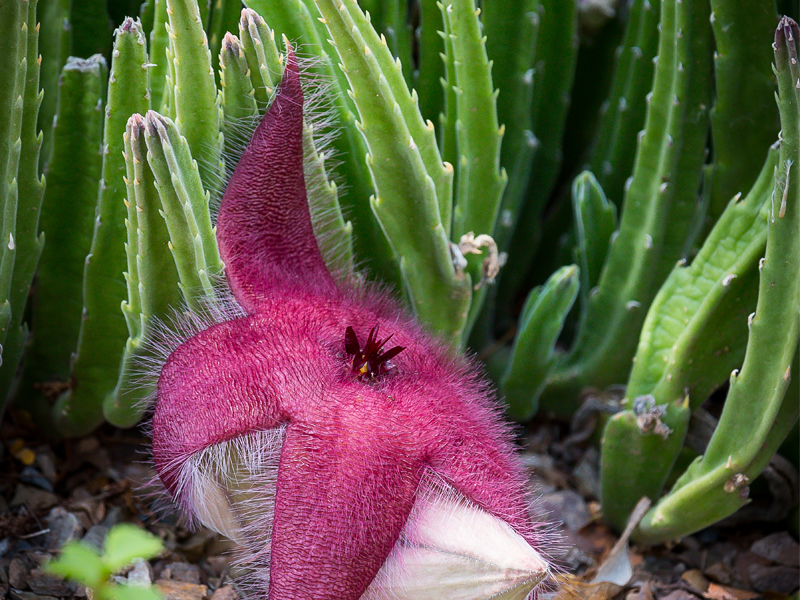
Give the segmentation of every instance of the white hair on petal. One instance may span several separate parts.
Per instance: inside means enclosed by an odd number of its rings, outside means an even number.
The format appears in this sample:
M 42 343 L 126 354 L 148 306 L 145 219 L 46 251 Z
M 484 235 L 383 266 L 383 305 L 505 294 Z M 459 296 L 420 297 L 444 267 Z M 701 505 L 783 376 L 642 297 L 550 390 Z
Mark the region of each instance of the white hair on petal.
M 180 466 L 179 483 L 174 502 L 188 513 L 195 524 L 202 524 L 233 540 L 237 545 L 234 564 L 240 568 L 243 574 L 237 581 L 244 589 L 251 590 L 254 596 L 261 596 L 269 587 L 269 574 L 272 530 L 280 455 L 285 435 L 285 426 L 251 433 L 209 447 L 195 453 Z

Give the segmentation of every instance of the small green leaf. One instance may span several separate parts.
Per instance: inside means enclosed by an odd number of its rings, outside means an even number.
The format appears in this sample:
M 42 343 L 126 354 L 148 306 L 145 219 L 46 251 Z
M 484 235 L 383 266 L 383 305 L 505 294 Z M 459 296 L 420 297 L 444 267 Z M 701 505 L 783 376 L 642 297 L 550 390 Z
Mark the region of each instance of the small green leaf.
M 102 561 L 107 569 L 114 572 L 129 564 L 136 558 L 149 559 L 159 554 L 163 546 L 160 539 L 140 528 L 129 524 L 121 524 L 111 529 L 107 537 L 104 548 L 105 552 Z
M 46 571 L 70 580 L 74 580 L 93 588 L 101 585 L 108 576 L 108 572 L 99 556 L 95 550 L 81 543 L 73 542 L 64 546 L 61 555 L 56 559 L 48 563 L 45 567 Z

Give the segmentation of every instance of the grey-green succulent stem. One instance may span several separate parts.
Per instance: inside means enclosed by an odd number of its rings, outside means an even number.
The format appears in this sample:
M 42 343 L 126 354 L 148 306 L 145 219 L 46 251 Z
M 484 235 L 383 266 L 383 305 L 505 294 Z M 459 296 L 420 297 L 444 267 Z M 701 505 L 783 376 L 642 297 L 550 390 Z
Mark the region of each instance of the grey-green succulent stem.
M 217 76 L 217 81 L 219 81 L 219 60 L 222 41 L 227 32 L 235 32 L 239 22 L 242 5 L 242 0 L 213 0 L 211 7 L 211 21 L 208 33 L 209 39 L 209 46 L 212 59 L 212 67 Z
M 657 51 L 658 42 L 659 0 L 634 0 L 630 7 L 623 43 L 618 48 L 614 76 L 610 93 L 602 108 L 602 116 L 590 154 L 589 169 L 594 173 L 607 196 L 617 207 L 621 207 L 625 182 L 631 174 L 636 153 L 637 135 L 644 123 L 647 104 L 646 97 L 651 88 L 654 68 L 653 59 Z
M 645 393 L 654 393 L 657 402 L 667 402 L 688 393 L 692 410 L 696 409 L 716 387 L 723 383 L 732 369 L 741 364 L 747 340 L 747 317 L 756 308 L 759 260 L 764 254 L 767 235 L 766 214 L 770 209 L 778 151 L 773 147 L 756 183 L 746 198 L 732 200 L 690 266 L 678 265 L 665 282 L 653 303 L 643 326 L 636 357 L 628 383 L 628 397 L 632 398 Z
M 400 285 L 400 277 L 396 258 L 375 216 L 369 206 L 368 199 L 374 190 L 371 174 L 365 160 L 367 149 L 365 142 L 355 125 L 355 105 L 346 93 L 349 88 L 346 76 L 323 47 L 322 40 L 327 39 L 327 30 L 318 18 L 319 12 L 310 0 L 246 0 L 245 4 L 263 16 L 272 29 L 286 36 L 294 43 L 300 43 L 298 50 L 314 54 L 308 72 L 315 75 L 322 85 L 332 85 L 327 95 L 331 98 L 336 127 L 342 132 L 332 141 L 337 160 L 341 162 L 336 171 L 342 181 L 347 182 L 348 192 L 340 199 L 344 209 L 352 218 L 355 232 L 354 241 L 356 255 L 374 275 L 385 281 Z
M 539 25 L 536 41 L 533 86 L 533 100 L 531 105 L 532 129 L 536 137 L 534 152 L 524 194 L 505 194 L 500 210 L 502 217 L 495 234 L 499 249 L 508 252 L 508 260 L 500 275 L 495 293 L 497 310 L 509 312 L 520 292 L 539 245 L 542 227 L 542 210 L 551 194 L 561 163 L 561 144 L 569 105 L 578 49 L 577 32 L 576 3 L 559 0 L 541 0 L 539 8 Z
M 452 79 L 449 83 L 455 99 L 455 127 L 457 164 L 456 173 L 456 202 L 453 209 L 453 228 L 451 239 L 457 243 L 462 235 L 469 233 L 490 235 L 494 232 L 501 200 L 507 181 L 507 173 L 500 167 L 501 147 L 505 126 L 498 126 L 496 101 L 499 90 L 494 90 L 492 82 L 492 64 L 486 54 L 486 38 L 481 32 L 480 12 L 472 0 L 445 0 L 442 15 L 447 20 L 450 44 L 448 50 L 452 50 Z M 485 299 L 487 290 L 484 286 L 473 293 L 469 319 L 464 332 L 468 334 Z M 470 255 L 467 260 L 467 268 L 474 282 L 482 280 L 483 256 Z
M 58 83 L 61 71 L 69 55 L 70 43 L 69 18 L 69 8 L 70 0 L 43 0 L 38 6 L 37 12 L 41 27 L 41 81 L 44 94 L 39 114 L 39 127 L 43 132 L 44 137 L 39 158 L 40 169 L 44 170 L 45 162 L 49 159 L 53 120 L 55 115 L 58 93 Z
M 156 0 L 144 0 L 140 6 L 139 15 L 142 30 L 146 32 L 152 32 L 153 27 L 155 20 L 155 8 Z
M 774 183 L 774 171 L 778 158 L 777 148 L 773 148 L 755 186 L 744 200 L 737 198 L 731 201 L 690 266 L 679 262 L 655 298 L 641 332 L 638 350 L 622 405 L 630 407 L 638 397 L 649 395 L 657 406 L 685 405 L 687 415 L 701 405 L 734 368 L 741 364 L 747 339 L 747 317 L 756 307 L 759 261 L 764 253 L 767 231 L 766 218 Z M 624 527 L 629 513 L 643 495 L 657 500 L 683 445 L 683 434 L 660 443 L 650 434 L 640 432 L 634 420 L 618 415 L 607 426 L 602 448 L 602 479 L 615 483 L 605 487 L 602 496 L 604 513 L 616 528 Z M 685 432 L 684 418 L 679 418 L 680 432 Z M 668 421 L 669 413 L 664 421 L 674 430 L 677 423 Z M 622 473 L 628 473 L 622 485 L 618 485 Z
M 592 295 L 586 316 L 580 323 L 576 342 L 571 352 L 557 368 L 542 397 L 542 404 L 562 417 L 572 412 L 583 388 L 591 386 L 600 388 L 627 380 L 641 327 L 653 298 L 676 261 L 683 256 L 692 240 L 687 238 L 697 219 L 697 198 L 708 130 L 707 113 L 711 95 L 711 37 L 708 8 L 704 3 L 688 3 L 677 0 L 662 0 L 658 64 L 644 132 L 639 143 L 633 177 L 627 191 L 619 231 L 610 250 L 596 293 Z
M 425 126 L 401 75 L 388 50 L 368 23 L 353 0 L 318 0 L 319 7 L 350 82 L 351 93 L 361 116 L 359 127 L 369 147 L 368 161 L 378 193 L 371 201 L 372 207 L 401 262 L 404 286 L 416 314 L 430 327 L 451 340 L 458 340 L 464 327 L 471 296 L 470 277 L 456 273 L 451 259 L 447 232 L 441 220 L 436 184 L 427 168 L 435 169 L 423 159 L 423 152 L 438 155 L 432 131 Z M 418 130 L 420 125 L 429 133 L 431 139 L 414 138 L 412 132 Z M 449 175 L 445 166 L 439 161 L 443 180 Z M 404 115 L 415 110 L 411 125 Z M 365 41 L 362 31 L 376 44 Z M 401 104 L 407 105 L 405 114 Z M 354 14 L 359 15 L 357 25 Z
M 154 20 L 149 42 L 149 86 L 151 97 L 151 106 L 163 111 L 167 98 L 166 85 L 169 69 L 169 62 L 167 56 L 167 50 L 169 46 L 169 35 L 167 29 L 168 16 L 167 9 L 167 0 L 153 0 L 155 4 Z
M 441 136 L 440 141 L 440 150 L 443 161 L 452 165 L 458 165 L 458 152 L 456 131 L 457 115 L 457 101 L 455 89 L 456 80 L 452 31 L 450 27 L 450 20 L 446 18 L 444 14 L 445 8 L 443 2 L 437 2 L 445 29 L 440 33 L 442 38 L 444 51 L 440 56 L 444 69 L 444 77 L 439 81 L 443 91 L 443 112 L 439 115 Z
M 174 114 L 175 125 L 186 140 L 192 155 L 198 160 L 200 176 L 206 190 L 217 190 L 223 181 L 222 154 L 223 140 L 220 103 L 206 35 L 196 1 L 190 0 L 167 0 L 168 30 L 170 39 L 169 54 L 172 77 L 170 95 L 175 104 L 170 106 L 170 114 Z
M 327 31 L 317 18 L 319 14 L 312 0 L 245 0 L 245 6 L 255 11 L 265 19 L 271 29 L 278 34 L 287 36 L 290 41 L 298 46 L 297 50 L 310 53 L 319 59 L 320 63 L 310 65 L 311 70 L 331 82 L 337 82 L 339 90 L 336 95 L 335 104 L 338 117 L 345 127 L 350 127 L 355 119 L 354 112 L 355 108 L 351 101 L 344 93 L 348 86 L 346 78 L 342 72 L 338 70 L 323 46 L 323 41 L 327 35 Z M 356 138 L 362 147 L 364 142 Z M 370 182 L 367 173 L 365 181 Z
M 760 170 L 765 150 L 776 137 L 780 126 L 778 110 L 772 99 L 775 83 L 771 69 L 772 53 L 768 43 L 777 18 L 776 0 L 746 0 L 735 2 L 712 0 L 712 24 L 716 44 L 715 65 L 716 99 L 711 116 L 714 159 L 710 201 L 708 210 L 709 222 L 713 224 L 726 207 L 731 197 L 738 193 L 745 193 L 756 179 Z
M 219 61 L 220 68 L 221 100 L 223 111 L 223 123 L 225 139 L 225 150 L 226 156 L 232 156 L 239 148 L 241 141 L 237 139 L 237 135 L 243 123 L 252 123 L 258 116 L 258 107 L 247 61 L 243 52 L 239 38 L 227 32 L 222 42 Z
M 116 33 L 105 114 L 102 172 L 91 249 L 86 258 L 83 276 L 83 311 L 77 346 L 71 366 L 70 389 L 60 396 L 53 408 L 54 420 L 62 433 L 71 436 L 83 435 L 98 426 L 104 419 L 102 405 L 104 397 L 114 389 L 118 378 L 120 362 L 128 332 L 125 321 L 119 307 L 126 298 L 126 289 L 122 275 L 126 265 L 124 243 L 127 233 L 125 222 L 126 212 L 124 202 L 127 192 L 124 180 L 126 170 L 123 137 L 130 114 L 146 112 L 149 108 L 146 39 L 139 23 L 127 18 Z
M 531 105 L 533 98 L 534 66 L 534 55 L 540 18 L 539 12 L 540 0 L 500 0 L 484 3 L 481 15 L 486 35 L 486 51 L 492 63 L 493 80 L 498 83 L 497 112 L 498 121 L 505 129 L 501 154 L 501 164 L 508 174 L 508 183 L 505 189 L 502 207 L 510 216 L 519 206 L 526 190 L 531 168 L 533 154 L 538 143 L 533 131 Z M 509 226 L 509 219 L 501 216 L 497 231 Z
M 150 391 L 141 388 L 139 374 L 149 354 L 146 343 L 152 334 L 156 319 L 165 320 L 181 303 L 176 266 L 168 249 L 169 237 L 166 223 L 160 214 L 161 202 L 155 187 L 153 174 L 148 165 L 145 141 L 145 122 L 141 115 L 135 114 L 128 121 L 124 138 L 126 173 L 127 242 L 125 246 L 127 261 L 126 281 L 129 298 L 122 303 L 122 311 L 128 327 L 129 335 L 119 369 L 119 379 L 113 392 L 105 397 L 103 403 L 104 415 L 109 422 L 119 427 L 130 427 L 138 422 L 145 410 L 144 399 Z
M 601 443 L 602 447 L 600 471 L 601 475 L 601 496 L 603 516 L 618 532 L 623 530 L 633 509 L 641 498 L 647 497 L 656 503 L 679 455 L 685 440 L 691 414 L 688 400 L 679 399 L 657 407 L 665 411 L 663 415 L 647 414 L 647 409 L 640 416 L 629 408 L 614 415 L 605 426 Z M 656 425 L 665 428 L 662 436 L 648 428 L 648 422 L 650 427 Z
M 150 110 L 146 116 L 145 140 L 148 148 L 148 162 L 154 174 L 170 239 L 169 247 L 175 260 L 180 280 L 180 288 L 190 309 L 196 312 L 202 312 L 205 298 L 216 298 L 213 282 L 214 276 L 222 272 L 222 265 L 208 208 L 209 194 L 204 189 L 197 163 L 192 157 L 188 141 L 179 131 L 174 122 Z
M 793 374 L 791 366 L 798 347 L 798 332 L 800 328 L 800 236 L 800 91 L 796 86 L 800 73 L 797 44 L 800 40 L 800 29 L 794 21 L 784 17 L 777 29 L 775 40 L 775 59 L 780 97 L 781 133 L 780 159 L 775 174 L 774 203 L 770 205 L 766 254 L 762 267 L 756 312 L 748 319 L 750 332 L 742 370 L 731 373 L 729 390 L 721 417 L 704 455 L 693 462 L 667 495 L 645 515 L 636 532 L 637 538 L 645 543 L 655 543 L 689 534 L 732 513 L 747 502 L 749 482 L 759 474 L 795 423 L 800 406 L 782 401 Z
M 42 398 L 31 389 L 38 384 L 53 382 L 66 382 L 69 376 L 70 356 L 76 345 L 81 322 L 82 300 L 82 283 L 85 257 L 89 252 L 102 163 L 103 111 L 107 71 L 105 60 L 99 54 L 87 59 L 70 58 L 63 69 L 60 84 L 57 115 L 54 124 L 51 153 L 47 169 L 47 187 L 42 204 L 41 229 L 47 232 L 47 243 L 43 248 L 36 276 L 36 288 L 32 311 L 33 342 L 27 352 L 23 386 L 19 392 L 35 402 Z
M 247 64 L 256 102 L 262 109 L 266 107 L 280 80 L 283 70 L 283 58 L 277 46 L 275 39 L 275 31 L 270 28 L 259 14 L 250 9 L 246 9 L 241 12 L 239 27 L 241 46 L 241 50 L 244 55 Z
M 27 325 L 22 324 L 32 279 L 43 247 L 43 235 L 38 232 L 39 217 L 44 189 L 44 179 L 39 173 L 39 155 L 43 137 L 37 123 L 38 112 L 43 96 L 39 83 L 41 58 L 38 52 L 39 27 L 36 23 L 37 0 L 26 2 L 28 28 L 26 58 L 26 77 L 20 138 L 21 143 L 19 167 L 17 171 L 17 197 L 15 245 L 16 254 L 10 288 L 9 303 L 11 315 L 2 349 L 2 364 L 0 368 L 0 414 L 8 397 L 14 382 L 28 332 Z
M 412 73 L 411 50 L 411 32 L 407 20 L 408 7 L 407 0 L 382 0 L 382 23 L 378 24 L 373 22 L 373 26 L 377 33 L 385 35 L 390 50 L 393 56 L 400 60 L 405 67 L 403 73 L 408 85 L 411 85 Z M 372 14 L 362 7 L 371 22 Z
M 70 39 L 70 56 L 88 58 L 95 54 L 101 54 L 108 60 L 111 47 L 110 40 L 111 29 L 109 16 L 107 12 L 105 0 L 82 0 L 80 1 L 71 1 L 69 7 Z
M 582 311 L 587 311 L 590 292 L 597 284 L 610 247 L 612 236 L 617 227 L 616 206 L 609 202 L 602 188 L 593 174 L 587 170 L 575 177 L 572 186 L 572 203 L 575 222 L 574 231 L 576 242 L 574 251 L 576 263 L 580 266 L 581 279 L 580 294 Z
M 577 296 L 579 285 L 579 268 L 572 265 L 558 269 L 542 287 L 536 287 L 529 294 L 521 313 L 518 331 L 509 361 L 500 382 L 502 396 L 506 404 L 509 416 L 516 421 L 527 421 L 537 412 L 539 396 L 556 363 L 554 348 L 565 319 Z
M 6 84 L 0 90 L 0 200 L 2 212 L 0 219 L 0 305 L 8 305 L 0 314 L 0 344 L 4 344 L 14 309 L 10 304 L 11 286 L 15 259 L 17 254 L 15 242 L 18 196 L 18 173 L 22 143 L 22 128 L 27 68 L 28 16 L 27 3 L 13 2 L 0 7 L 0 49 L 5 57 L 0 68 L 0 76 Z
M 403 76 L 400 62 L 393 58 L 384 37 L 378 35 L 354 0 L 314 0 L 326 21 L 329 21 L 326 10 L 332 1 L 342 13 L 342 23 L 354 30 L 347 35 L 354 39 L 358 39 L 362 46 L 359 51 L 367 55 L 368 59 L 373 65 L 373 77 L 382 77 L 387 87 L 391 92 L 397 111 L 403 120 L 413 143 L 417 148 L 427 173 L 433 182 L 438 202 L 440 220 L 449 236 L 451 226 L 453 195 L 453 166 L 442 162 L 435 135 L 435 129 L 431 121 L 425 121 L 419 111 L 416 91 L 409 89 Z M 331 30 L 332 40 L 338 44 L 338 40 Z M 352 79 L 350 79 L 351 90 L 353 85 Z M 329 32 L 332 25 L 328 22 Z
M 305 120 L 303 126 L 304 172 L 313 231 L 326 266 L 336 279 L 347 280 L 354 274 L 354 264 L 352 230 L 352 224 L 344 219 L 339 205 L 337 185 L 327 175 L 324 155 L 319 153 L 315 145 L 313 127 Z
M 530 245 L 531 236 L 529 228 L 540 222 L 542 209 L 549 196 L 556 179 L 561 161 L 561 143 L 568 109 L 577 53 L 577 30 L 576 3 L 559 0 L 541 0 L 539 8 L 540 22 L 536 39 L 533 86 L 533 99 L 531 107 L 533 131 L 538 139 L 523 207 L 519 197 L 506 197 L 501 210 L 509 212 L 504 221 L 512 224 L 498 229 L 496 239 L 501 250 L 509 249 L 512 235 L 520 218 L 526 222 L 521 234 L 523 245 Z M 517 263 L 513 253 L 509 254 L 509 265 Z
M 453 212 L 453 227 L 452 238 L 457 241 L 460 236 L 469 232 L 491 234 L 494 230 L 501 199 L 508 177 L 500 165 L 500 150 L 505 127 L 498 125 L 496 100 L 498 92 L 493 88 L 491 65 L 486 53 L 486 37 L 482 35 L 479 17 L 473 0 L 444 0 L 444 16 L 449 19 L 454 56 L 457 114 L 456 131 L 458 148 L 457 199 Z M 480 273 L 475 273 L 472 279 L 479 279 Z
M 419 4 L 420 16 L 420 25 L 415 33 L 417 41 L 419 67 L 415 75 L 414 88 L 418 91 L 420 112 L 424 118 L 436 123 L 444 109 L 444 100 L 440 81 L 445 75 L 445 70 L 441 55 L 443 46 L 440 34 L 445 28 L 438 0 L 420 0 Z

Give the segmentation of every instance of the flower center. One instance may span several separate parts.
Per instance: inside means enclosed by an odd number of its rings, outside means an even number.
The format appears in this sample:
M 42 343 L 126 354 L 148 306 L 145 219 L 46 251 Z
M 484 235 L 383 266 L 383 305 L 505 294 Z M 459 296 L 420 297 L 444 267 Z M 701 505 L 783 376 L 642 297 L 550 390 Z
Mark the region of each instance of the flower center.
M 351 372 L 360 381 L 371 382 L 379 376 L 391 373 L 396 367 L 389 361 L 406 348 L 399 346 L 395 346 L 386 351 L 382 351 L 386 343 L 391 339 L 393 334 L 382 340 L 378 340 L 378 325 L 374 325 L 370 332 L 366 343 L 362 349 L 357 335 L 351 325 L 346 328 L 344 340 L 345 348 Z

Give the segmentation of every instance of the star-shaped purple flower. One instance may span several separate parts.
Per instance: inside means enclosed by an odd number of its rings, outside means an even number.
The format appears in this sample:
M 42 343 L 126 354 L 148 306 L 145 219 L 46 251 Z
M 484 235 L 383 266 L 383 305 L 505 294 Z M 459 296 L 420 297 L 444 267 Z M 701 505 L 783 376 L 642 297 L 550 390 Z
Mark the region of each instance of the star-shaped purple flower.
M 384 293 L 365 285 L 337 284 L 326 268 L 312 231 L 303 173 L 303 96 L 296 60 L 290 51 L 281 88 L 240 160 L 222 200 L 216 232 L 229 286 L 246 316 L 213 325 L 187 340 L 171 353 L 160 375 L 152 427 L 154 460 L 160 477 L 182 510 L 246 547 L 244 564 L 256 596 L 276 600 L 356 600 L 360 598 L 487 598 L 510 589 L 502 598 L 525 598 L 546 575 L 547 565 L 537 550 L 537 530 L 529 515 L 525 475 L 513 447 L 512 436 L 475 365 L 430 336 Z M 472 585 L 472 595 L 444 595 L 446 589 L 463 590 Z

